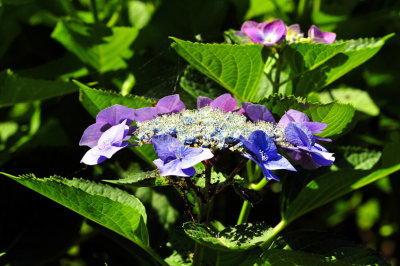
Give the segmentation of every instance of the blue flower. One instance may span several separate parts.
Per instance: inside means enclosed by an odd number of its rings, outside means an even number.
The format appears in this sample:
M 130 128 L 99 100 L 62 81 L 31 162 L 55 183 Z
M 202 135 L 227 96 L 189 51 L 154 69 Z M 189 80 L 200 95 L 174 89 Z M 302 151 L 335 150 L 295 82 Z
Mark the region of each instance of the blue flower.
M 335 158 L 332 153 L 330 153 L 322 146 L 316 143 L 314 135 L 308 127 L 299 123 L 289 122 L 285 128 L 285 136 L 288 142 L 294 145 L 296 147 L 284 147 L 292 151 L 288 155 L 292 158 L 299 161 L 302 166 L 307 169 L 312 169 L 317 168 L 321 166 L 326 166 L 331 164 L 334 162 Z
M 123 141 L 126 136 L 128 132 L 129 128 L 126 124 L 127 120 L 123 120 L 120 124 L 113 126 L 104 132 L 100 137 L 97 142 L 97 144 L 88 151 L 86 153 L 80 162 L 90 165 L 95 165 L 102 162 L 108 158 L 111 158 L 115 153 L 128 145 L 128 142 L 123 143 Z
M 256 163 L 261 169 L 266 179 L 269 180 L 273 179 L 279 181 L 279 179 L 269 170 L 287 169 L 285 170 L 296 171 L 296 169 L 290 164 L 288 160 L 278 153 L 276 146 L 272 138 L 270 137 L 264 132 L 260 130 L 252 131 L 247 140 L 243 136 L 239 136 L 241 141 L 245 147 L 250 153 L 244 153 L 243 156 L 250 159 Z
M 155 151 L 159 158 L 153 161 L 160 171 L 160 176 L 177 176 L 188 177 L 193 176 L 196 172 L 193 166 L 205 160 L 212 158 L 213 156 L 212 152 L 208 149 L 204 148 L 191 148 L 184 146 L 182 142 L 175 138 L 169 135 L 156 135 L 151 138 Z

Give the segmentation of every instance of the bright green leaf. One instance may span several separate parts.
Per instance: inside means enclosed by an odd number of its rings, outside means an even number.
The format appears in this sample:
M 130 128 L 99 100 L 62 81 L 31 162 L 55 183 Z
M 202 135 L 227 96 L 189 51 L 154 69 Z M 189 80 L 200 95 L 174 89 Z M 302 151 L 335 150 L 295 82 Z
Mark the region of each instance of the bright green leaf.
M 262 51 L 263 47 L 259 45 L 242 45 L 220 44 L 211 44 L 193 43 L 188 41 L 184 41 L 176 38 L 171 38 L 175 41 L 172 45 L 176 52 L 191 64 L 196 69 L 222 86 L 235 96 L 242 101 L 257 101 L 257 94 L 263 74 L 264 67 L 264 63 L 262 55 Z
M 399 170 L 400 170 L 400 161 L 399 156 L 393 156 L 393 152 L 400 147 L 399 145 L 388 145 L 388 148 L 385 148 L 383 154 L 383 168 L 375 170 L 364 171 L 360 170 L 341 170 L 334 172 L 330 172 L 317 177 L 302 188 L 300 192 L 291 202 L 285 205 L 282 211 L 283 219 L 288 222 L 290 222 L 307 213 L 350 192 L 361 188 L 369 184 L 385 177 Z M 393 150 L 389 148 L 393 146 Z
M 222 251 L 242 251 L 254 248 L 265 241 L 273 232 L 272 228 L 267 226 L 264 224 L 253 224 L 249 223 L 227 227 L 223 230 L 219 232 L 212 231 L 212 229 L 201 224 L 190 222 L 186 222 L 183 226 L 185 233 L 191 238 L 197 242 L 210 248 Z
M 375 198 L 371 198 L 373 199 L 370 199 L 359 207 L 356 212 L 357 222 L 358 227 L 362 230 L 370 230 L 371 228 L 379 218 L 380 216 L 380 205 L 379 201 Z
M 326 105 L 321 105 L 317 106 L 317 105 L 312 106 L 308 109 L 307 113 L 311 115 L 312 121 L 324 123 L 328 124 L 327 128 L 323 130 L 323 132 L 317 135 L 322 137 L 326 137 L 339 134 L 346 128 L 347 124 L 351 122 L 355 112 L 355 109 L 351 105 L 334 102 Z
M 349 88 L 340 88 L 336 89 L 333 89 L 328 92 L 323 92 L 319 93 L 320 103 L 329 103 L 336 100 L 341 103 L 350 104 L 354 106 L 357 111 L 363 112 L 369 115 L 374 116 L 378 116 L 380 111 L 378 106 L 374 102 L 368 93 L 368 92 L 359 89 Z
M 130 48 L 138 33 L 137 28 L 127 27 L 118 27 L 108 28 L 104 25 L 100 24 L 85 24 L 79 21 L 70 19 L 59 20 L 51 36 L 58 41 L 68 50 L 74 54 L 84 63 L 95 69 L 101 73 L 127 68 L 126 60 L 133 56 L 133 52 Z
M 5 70 L 0 73 L 0 107 L 10 106 L 18 103 L 27 102 L 31 102 L 37 100 L 42 100 L 64 95 L 70 93 L 77 91 L 77 87 L 74 84 L 61 81 L 51 81 L 27 78 L 21 77 L 15 74 L 10 70 Z
M 105 185 L 81 179 L 73 179 L 71 180 L 56 176 L 48 178 L 36 178 L 33 174 L 21 176 L 15 176 L 4 173 L 0 173 L 35 191 L 78 213 L 83 216 L 121 235 L 142 247 L 148 246 L 149 242 L 146 224 L 147 220 L 145 209 L 141 202 L 133 196 L 122 190 Z
M 165 177 L 161 177 L 159 172 L 157 168 L 156 170 L 152 171 L 134 173 L 127 176 L 121 179 L 115 180 L 101 180 L 103 181 L 115 184 L 122 185 L 129 185 L 143 187 L 151 186 L 149 187 L 160 186 L 166 186 L 170 185 L 167 178 Z
M 345 147 L 344 150 L 344 157 L 346 160 L 348 162 L 353 166 L 355 170 L 368 170 L 372 169 L 375 164 L 380 160 L 382 153 L 377 151 L 360 148 L 352 147 Z

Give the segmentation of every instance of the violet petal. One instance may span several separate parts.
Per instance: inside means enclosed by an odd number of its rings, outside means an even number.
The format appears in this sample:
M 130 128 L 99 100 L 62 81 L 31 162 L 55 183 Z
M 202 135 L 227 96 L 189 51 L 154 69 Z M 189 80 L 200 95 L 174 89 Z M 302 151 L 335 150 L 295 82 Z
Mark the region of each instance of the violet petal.
M 261 120 L 266 122 L 275 123 L 275 120 L 273 116 L 269 110 L 263 105 L 255 104 L 251 104 L 244 110 L 246 110 L 246 114 L 250 120 L 251 120 L 254 122 L 258 122 Z
M 286 26 L 282 20 L 278 19 L 277 19 L 265 25 L 263 29 L 263 36 L 264 34 L 263 43 L 265 45 L 273 45 L 278 42 L 285 38 L 287 30 Z
M 218 108 L 225 112 L 234 111 L 237 107 L 237 100 L 234 98 L 228 93 L 227 93 L 218 97 L 211 102 L 210 105 L 213 109 L 217 109 Z
M 210 104 L 212 101 L 212 99 L 207 97 L 199 96 L 198 95 L 197 102 L 197 108 L 200 109 L 206 106 L 210 105 Z
M 173 160 L 177 158 L 175 151 L 180 147 L 183 147 L 183 144 L 177 139 L 169 135 L 156 135 L 151 138 L 152 144 L 153 142 L 154 149 L 159 158 L 163 161 L 166 162 Z
M 127 120 L 127 125 L 129 125 L 133 123 L 135 110 L 131 108 L 126 107 L 122 105 L 116 104 L 99 112 L 97 116 L 96 117 L 96 123 L 104 123 L 104 124 L 108 123 L 111 125 L 116 125 L 120 123 L 124 120 Z
M 328 32 L 320 31 L 318 27 L 314 25 L 312 25 L 309 30 L 308 32 L 308 36 L 310 37 L 312 41 L 318 43 L 331 44 L 336 38 L 336 34 L 332 32 Z
M 180 99 L 180 98 L 179 94 L 175 94 L 173 95 L 165 96 L 159 100 L 156 106 L 157 114 L 173 113 L 177 113 L 185 109 L 186 108 L 184 104 Z
M 79 143 L 80 146 L 87 146 L 91 148 L 92 148 L 97 145 L 99 139 L 103 133 L 103 132 L 101 129 L 103 128 L 104 124 L 97 123 L 89 126 L 84 132 Z
M 143 107 L 145 108 L 136 109 L 135 112 L 135 120 L 139 122 L 143 122 L 149 120 L 153 120 L 156 116 L 157 118 L 157 111 L 155 107 Z

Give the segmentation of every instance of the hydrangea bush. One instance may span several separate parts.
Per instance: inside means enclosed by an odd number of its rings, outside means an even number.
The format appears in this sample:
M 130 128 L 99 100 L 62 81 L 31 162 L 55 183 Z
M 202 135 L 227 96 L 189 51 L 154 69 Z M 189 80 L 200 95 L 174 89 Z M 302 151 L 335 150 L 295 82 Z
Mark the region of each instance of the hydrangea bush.
M 122 174 L 111 180 L 92 181 L 77 178 L 71 179 L 55 176 L 43 179 L 30 175 L 21 176 L 5 175 L 124 237 L 151 256 L 156 263 L 163 265 L 323 265 L 327 264 L 354 265 L 386 265 L 385 261 L 378 253 L 332 235 L 320 233 L 325 239 L 321 240 L 315 232 L 292 232 L 288 226 L 307 213 L 343 195 L 400 170 L 400 162 L 390 161 L 384 166 L 360 171 L 341 169 L 337 159 L 343 156 L 334 142 L 353 127 L 356 106 L 338 101 L 323 103 L 319 100 L 325 87 L 375 55 L 391 35 L 376 39 L 338 40 L 334 32 L 322 31 L 315 25 L 310 26 L 306 38 L 298 24 L 287 25 L 280 19 L 261 22 L 245 21 L 239 30 L 233 29 L 225 32 L 225 43 L 206 43 L 186 41 L 171 36 L 173 50 L 188 63 L 185 73 L 180 79 L 181 93 L 155 98 L 96 90 L 76 80 L 83 106 L 95 117 L 95 123 L 87 127 L 78 144 L 88 147 L 87 152 L 75 158 L 88 167 L 111 164 Z M 145 211 L 150 207 L 141 203 L 147 196 L 140 193 L 142 187 L 171 187 L 181 201 L 182 211 L 164 227 L 170 230 L 170 242 L 162 244 L 169 249 L 167 256 L 151 243 L 158 236 L 152 233 L 148 220 L 154 218 Z M 270 186 L 278 187 L 281 204 L 270 209 L 280 208 L 280 215 L 273 224 L 251 219 L 251 212 L 271 191 Z M 226 223 L 219 222 L 215 206 L 221 205 L 237 216 L 237 220 Z M 137 161 L 141 165 L 129 173 L 117 162 Z M 190 73 L 208 82 L 199 85 Z M 238 199 L 221 201 L 221 197 L 234 197 Z M 265 217 L 277 214 L 264 210 Z M 60 42 L 65 41 L 55 33 Z M 234 205 L 241 200 L 242 206 Z M 181 100 L 190 98 L 187 103 Z

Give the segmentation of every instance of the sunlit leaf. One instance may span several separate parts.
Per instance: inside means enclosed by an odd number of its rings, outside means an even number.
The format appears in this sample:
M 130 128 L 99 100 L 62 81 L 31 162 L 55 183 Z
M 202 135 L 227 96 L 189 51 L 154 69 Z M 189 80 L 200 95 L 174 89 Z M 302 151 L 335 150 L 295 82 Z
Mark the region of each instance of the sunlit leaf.
M 165 177 L 161 177 L 159 172 L 157 168 L 156 170 L 153 171 L 143 172 L 134 173 L 124 177 L 125 178 L 114 180 L 102 180 L 109 183 L 111 183 L 121 185 L 129 185 L 141 187 L 145 187 L 150 186 L 150 187 L 157 186 L 166 186 L 170 185 L 167 178 Z

